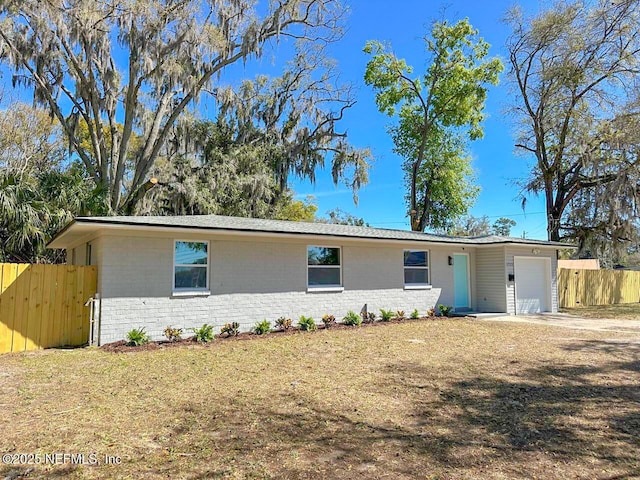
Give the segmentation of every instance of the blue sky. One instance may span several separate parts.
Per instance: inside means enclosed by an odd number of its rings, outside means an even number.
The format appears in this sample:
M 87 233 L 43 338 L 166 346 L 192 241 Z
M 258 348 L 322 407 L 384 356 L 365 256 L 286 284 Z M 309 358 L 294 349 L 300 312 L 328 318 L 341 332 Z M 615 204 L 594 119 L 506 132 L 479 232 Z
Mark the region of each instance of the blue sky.
M 372 90 L 364 84 L 363 78 L 367 57 L 361 50 L 367 40 L 374 39 L 390 43 L 398 56 L 406 59 L 416 72 L 426 66 L 422 38 L 434 20 L 442 17 L 442 3 L 429 1 L 403 0 L 392 2 L 384 0 L 352 0 L 346 36 L 329 51 L 339 63 L 343 81 L 351 82 L 357 87 L 357 103 L 347 114 L 341 125 L 348 133 L 348 137 L 354 146 L 371 148 L 375 158 L 370 174 L 370 183 L 359 192 L 359 204 L 355 207 L 350 190 L 342 186 L 334 187 L 328 170 L 319 174 L 315 185 L 305 182 L 295 182 L 292 187 L 300 196 L 315 195 L 320 215 L 333 208 L 339 207 L 365 219 L 374 227 L 409 229 L 409 224 L 405 215 L 403 177 L 400 158 L 392 152 L 393 145 L 385 129 L 392 120 L 377 111 Z M 518 222 L 511 235 L 520 236 L 524 230 L 528 238 L 546 239 L 545 207 L 543 198 L 530 197 L 524 214 L 517 198 L 520 189 L 513 184 L 516 180 L 525 177 L 533 159 L 523 157 L 514 151 L 513 119 L 509 118 L 505 111 L 514 98 L 503 74 L 500 86 L 491 88 L 488 96 L 484 138 L 469 145 L 478 182 L 482 190 L 470 214 L 475 216 L 488 215 L 491 222 L 501 216 L 509 217 Z M 467 16 L 471 23 L 491 45 L 490 54 L 506 59 L 505 42 L 510 30 L 501 21 L 507 9 L 514 4 L 509 0 L 492 0 L 488 2 L 461 0 L 452 0 L 448 5 L 444 16 L 452 22 Z M 535 12 L 539 7 L 539 0 L 525 0 L 520 3 L 527 12 Z

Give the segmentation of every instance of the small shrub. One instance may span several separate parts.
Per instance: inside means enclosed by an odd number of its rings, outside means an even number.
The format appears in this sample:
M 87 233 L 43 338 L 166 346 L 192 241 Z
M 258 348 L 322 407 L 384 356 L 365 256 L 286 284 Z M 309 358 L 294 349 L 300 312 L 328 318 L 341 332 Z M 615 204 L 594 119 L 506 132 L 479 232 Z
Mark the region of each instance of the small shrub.
M 256 323 L 254 327 L 254 332 L 258 335 L 262 335 L 270 332 L 271 330 L 271 323 L 265 319 L 265 320 Z
M 298 322 L 298 324 L 301 330 L 306 331 L 313 331 L 317 330 L 317 326 L 314 319 L 310 317 L 301 316 Z
M 405 312 L 402 310 L 398 310 L 396 313 L 396 318 L 401 320 L 405 318 Z
M 355 326 L 359 326 L 362 322 L 362 320 L 361 316 L 350 310 L 347 314 L 342 320 L 345 325 Z
M 183 329 L 178 328 L 174 328 L 171 326 L 167 326 L 164 330 L 164 335 L 169 341 L 174 342 L 180 340 L 183 332 Z
M 420 317 L 418 309 L 414 309 L 409 317 L 414 320 L 421 318 Z
M 227 336 L 228 337 L 233 336 L 237 336 L 239 333 L 239 328 L 240 326 L 238 322 L 232 322 L 230 323 L 226 323 L 221 329 L 221 334 L 223 334 Z
M 149 336 L 146 333 L 144 327 L 143 328 L 135 329 L 130 330 L 127 334 L 127 344 L 130 346 L 140 346 L 148 343 L 150 340 Z
M 213 326 L 205 323 L 199 328 L 191 328 L 195 336 L 195 341 L 202 343 L 208 343 L 212 341 L 214 337 L 213 330 Z
M 327 328 L 327 329 L 334 324 L 335 324 L 335 316 L 327 314 L 326 314 L 322 316 L 322 321 L 324 324 L 325 328 Z
M 392 312 L 394 311 L 381 309 L 380 311 L 381 313 L 381 320 L 386 322 L 390 321 L 393 317 L 394 313 Z
M 289 318 L 283 317 L 281 317 L 276 320 L 276 326 L 282 330 L 288 330 L 292 325 L 292 320 Z
M 434 307 L 432 307 L 428 309 L 427 314 L 428 317 L 435 317 L 436 315 L 436 311 Z
M 376 320 L 376 314 L 373 312 L 362 311 L 361 314 L 363 324 L 364 323 L 374 323 Z
M 449 317 L 453 309 L 453 307 L 444 305 L 445 304 L 440 304 L 438 307 L 442 316 Z

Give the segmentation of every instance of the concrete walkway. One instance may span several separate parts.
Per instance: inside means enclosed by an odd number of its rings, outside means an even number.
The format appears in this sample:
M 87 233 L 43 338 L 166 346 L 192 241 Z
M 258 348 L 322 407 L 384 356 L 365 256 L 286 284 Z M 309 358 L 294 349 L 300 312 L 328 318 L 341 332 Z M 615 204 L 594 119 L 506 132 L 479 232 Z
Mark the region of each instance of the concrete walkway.
M 600 319 L 585 318 L 567 314 L 559 313 L 554 314 L 540 314 L 500 316 L 496 317 L 484 317 L 478 316 L 477 320 L 482 321 L 514 322 L 518 323 L 529 323 L 554 326 L 573 329 L 613 332 L 640 334 L 640 320 Z

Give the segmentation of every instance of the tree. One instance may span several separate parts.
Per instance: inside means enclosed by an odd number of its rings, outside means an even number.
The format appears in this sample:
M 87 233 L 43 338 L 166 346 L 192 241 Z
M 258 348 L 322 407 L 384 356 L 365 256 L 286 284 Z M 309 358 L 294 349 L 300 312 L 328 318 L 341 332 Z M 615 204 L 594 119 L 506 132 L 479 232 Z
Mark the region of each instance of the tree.
M 41 171 L 12 172 L 7 169 L 0 169 L 0 262 L 55 263 L 64 262 L 64 252 L 47 250 L 46 245 L 50 238 L 75 216 L 82 215 L 100 215 L 105 213 L 104 209 L 105 203 L 101 192 L 93 187 L 92 182 L 88 181 L 83 165 L 77 163 L 66 167 Z
M 600 0 L 588 2 L 558 2 L 550 9 L 527 19 L 519 8 L 510 12 L 509 23 L 513 31 L 508 43 L 511 78 L 519 94 L 518 104 L 513 107 L 522 124 L 516 147 L 535 157 L 535 163 L 523 187 L 523 201 L 530 194 L 543 193 L 545 197 L 549 240 L 558 241 L 564 238 L 576 239 L 583 245 L 595 234 L 609 242 L 626 237 L 632 228 L 636 206 L 639 159 L 636 148 L 637 144 L 621 142 L 618 127 L 629 134 L 637 124 L 640 113 L 636 102 L 640 52 L 640 3 L 636 0 Z M 630 195 L 631 201 L 625 201 L 623 195 Z M 634 148 L 620 148 L 623 144 Z
M 29 174 L 35 171 L 43 171 L 58 167 L 66 158 L 66 151 L 59 123 L 52 119 L 44 110 L 31 107 L 23 103 L 13 103 L 0 112 L 0 170 L 14 174 L 18 177 Z
M 428 143 L 425 152 L 425 159 L 417 172 L 415 193 L 417 205 L 422 209 L 419 218 L 424 220 L 423 230 L 427 225 L 434 229 L 446 230 L 460 217 L 466 215 L 478 196 L 480 189 L 474 183 L 475 177 L 463 139 L 458 135 L 440 131 L 439 135 L 434 135 L 436 140 Z M 405 138 L 400 135 L 394 135 L 394 141 L 397 145 L 395 151 L 405 158 L 403 165 L 406 183 L 410 185 L 413 181 L 413 161 L 415 149 L 406 145 Z M 405 196 L 407 205 L 411 204 L 411 193 L 414 191 L 410 189 Z
M 516 225 L 516 222 L 508 218 L 502 217 L 498 219 L 491 225 L 490 225 L 488 216 L 476 217 L 470 215 L 456 219 L 445 231 L 448 235 L 461 236 L 475 236 L 490 235 L 509 236 L 511 228 Z
M 456 219 L 456 220 L 446 231 L 447 235 L 460 236 L 477 236 L 488 235 L 490 231 L 488 216 L 476 217 L 470 215 L 465 217 Z
M 638 162 L 640 155 L 640 116 L 622 114 L 611 122 L 601 122 L 600 130 L 591 142 L 597 143 L 597 147 L 591 149 L 590 157 L 585 162 L 584 171 L 594 171 L 601 177 L 608 176 L 609 180 L 601 182 L 589 188 L 582 188 L 569 202 L 562 226 L 562 233 L 578 244 L 577 257 L 596 257 L 600 259 L 603 266 L 611 267 L 615 264 L 624 262 L 640 242 L 640 225 L 638 221 L 640 214 L 640 170 Z M 637 106 L 630 110 L 637 111 Z
M 269 163 L 270 144 L 238 142 L 237 124 L 228 124 L 223 118 L 216 121 L 196 121 L 186 127 L 184 136 L 188 136 L 192 145 L 185 145 L 180 152 L 171 154 L 159 159 L 150 174 L 158 180 L 157 186 L 148 192 L 135 211 L 140 214 L 181 215 L 212 214 L 264 218 L 273 217 L 278 208 L 275 178 Z
M 347 133 L 337 130 L 337 124 L 343 117 L 345 112 L 355 104 L 351 85 L 339 83 L 335 63 L 326 57 L 323 48 L 316 46 L 306 50 L 299 50 L 280 77 L 272 79 L 261 75 L 253 81 L 245 81 L 237 92 L 230 89 L 220 90 L 217 97 L 221 105 L 221 115 L 227 123 L 237 125 L 236 144 L 269 145 L 270 164 L 277 186 L 277 194 L 285 191 L 291 175 L 315 181 L 315 173 L 318 167 L 324 167 L 326 157 L 332 156 L 331 171 L 335 185 L 342 179 L 352 189 L 356 203 L 358 188 L 367 182 L 367 172 L 370 153 L 368 149 L 355 149 L 346 141 Z
M 481 126 L 488 85 L 495 85 L 503 68 L 502 62 L 496 58 L 487 58 L 489 46 L 466 19 L 451 25 L 446 21 L 434 23 L 430 36 L 424 38 L 430 64 L 423 76 L 412 77 L 412 68 L 381 43 L 374 41 L 367 42 L 364 52 L 372 56 L 366 67 L 365 82 L 376 91 L 376 104 L 381 112 L 393 117 L 397 115 L 398 123 L 390 128 L 396 152 L 403 157 L 408 186 L 407 203 L 412 229 L 422 231 L 427 227 L 445 228 L 450 220 L 465 214 L 479 191 L 471 185 L 471 168 L 466 152 L 466 140 L 476 140 L 484 134 Z
M 515 220 L 503 217 L 499 217 L 494 223 L 491 228 L 491 233 L 495 235 L 502 236 L 506 236 L 506 237 L 510 236 L 511 230 L 516 224 Z
M 47 251 L 45 247 L 51 236 L 76 215 L 104 214 L 106 204 L 103 193 L 96 189 L 80 163 L 69 163 L 68 152 L 64 145 L 64 138 L 58 122 L 50 117 L 46 111 L 20 103 L 13 103 L 0 113 L 0 262 L 64 262 L 64 253 L 56 251 Z
M 46 111 L 20 103 L 13 103 L 0 113 L 0 262 L 24 262 L 31 263 L 64 261 L 64 252 L 47 251 L 45 247 L 52 235 L 77 215 L 104 214 L 106 204 L 103 192 L 97 189 L 81 164 L 69 162 L 62 131 L 57 121 L 49 116 Z
M 316 221 L 316 214 L 318 207 L 313 203 L 314 197 L 312 196 L 308 196 L 303 200 L 295 200 L 290 196 L 280 207 L 274 217 L 275 219 L 284 220 L 306 222 L 312 222 Z
M 355 192 L 367 179 L 369 151 L 352 148 L 336 126 L 344 111 L 353 104 L 349 87 L 338 84 L 334 70 L 319 50 L 313 55 L 297 55 L 280 78 L 260 76 L 254 80 L 245 80 L 237 90 L 219 88 L 216 94 L 220 108 L 215 120 L 195 120 L 183 123 L 176 129 L 175 142 L 167 146 L 165 156 L 159 158 L 150 174 L 158 180 L 158 184 L 139 205 L 137 212 L 147 214 L 217 214 L 281 219 L 282 209 L 292 208 L 292 196 L 287 186 L 292 175 L 314 181 L 316 168 L 325 167 L 325 159 L 332 155 L 332 170 L 334 182 L 344 180 Z M 335 110 L 326 108 L 328 104 L 338 105 Z
M 334 224 L 369 227 L 370 225 L 363 218 L 357 217 L 345 211 L 340 208 L 335 208 L 327 212 L 328 218 L 325 219 L 321 219 L 318 221 Z
M 307 44 L 333 41 L 340 36 L 339 24 L 344 11 L 337 0 L 281 0 L 261 9 L 249 0 L 223 0 L 214 2 L 201 0 L 166 1 L 162 0 L 77 0 L 73 2 L 52 2 L 36 0 L 3 0 L 0 5 L 3 22 L 0 32 L 0 57 L 14 72 L 14 83 L 32 88 L 35 102 L 47 108 L 63 128 L 71 148 L 80 159 L 97 186 L 107 192 L 111 212 L 133 212 L 148 189 L 149 174 L 174 134 L 187 109 L 198 101 L 203 92 L 215 92 L 221 76 L 229 66 L 263 54 L 267 42 L 281 38 L 297 39 L 304 51 Z M 80 119 L 86 123 L 91 147 L 84 146 L 79 131 Z M 337 151 L 338 163 L 349 161 L 348 153 Z M 141 141 L 132 141 L 136 133 Z

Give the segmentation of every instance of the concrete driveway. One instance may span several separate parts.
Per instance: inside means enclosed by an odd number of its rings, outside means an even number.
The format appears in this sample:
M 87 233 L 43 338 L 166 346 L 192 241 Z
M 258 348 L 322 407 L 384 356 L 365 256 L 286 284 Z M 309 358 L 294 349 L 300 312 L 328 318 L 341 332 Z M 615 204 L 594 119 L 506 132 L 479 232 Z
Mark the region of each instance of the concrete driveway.
M 543 314 L 515 315 L 483 318 L 479 315 L 476 320 L 487 321 L 513 322 L 520 323 L 530 323 L 574 329 L 612 332 L 631 333 L 640 334 L 640 320 L 600 319 L 585 318 L 567 314 L 560 313 L 550 314 L 545 313 Z

